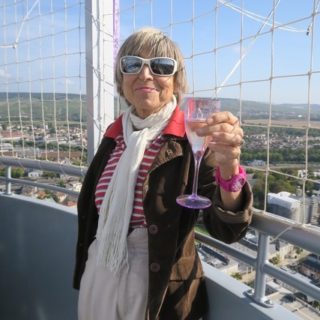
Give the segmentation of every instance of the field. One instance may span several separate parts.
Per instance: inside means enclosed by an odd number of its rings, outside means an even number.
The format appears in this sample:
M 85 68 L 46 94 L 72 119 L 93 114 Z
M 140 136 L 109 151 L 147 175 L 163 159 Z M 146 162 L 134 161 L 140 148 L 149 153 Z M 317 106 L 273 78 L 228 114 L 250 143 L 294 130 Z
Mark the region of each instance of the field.
M 320 121 L 310 121 L 310 125 L 308 127 L 308 123 L 306 120 L 290 119 L 290 121 L 283 119 L 279 120 L 271 120 L 271 125 L 274 127 L 282 127 L 297 128 L 306 129 L 307 127 L 316 129 L 320 129 Z M 268 119 L 248 119 L 241 122 L 245 125 L 261 126 L 266 127 L 269 121 Z

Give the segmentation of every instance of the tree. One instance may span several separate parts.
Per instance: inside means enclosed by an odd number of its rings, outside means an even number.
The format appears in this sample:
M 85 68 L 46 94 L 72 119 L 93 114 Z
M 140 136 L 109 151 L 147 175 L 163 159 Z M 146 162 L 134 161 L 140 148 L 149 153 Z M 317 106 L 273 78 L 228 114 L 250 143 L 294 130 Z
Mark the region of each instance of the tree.
M 23 176 L 25 171 L 24 170 L 23 168 L 12 168 L 11 174 L 12 178 L 19 178 Z
M 242 281 L 242 275 L 238 272 L 236 272 L 231 275 L 231 276 L 236 279 L 240 281 L 241 279 Z
M 43 173 L 43 177 L 48 178 L 55 178 L 59 175 L 57 173 L 45 171 Z
M 61 187 L 65 188 L 66 186 L 66 184 L 64 180 L 60 179 L 58 182 L 58 186 Z
M 281 260 L 280 256 L 278 253 L 277 255 L 273 257 L 270 259 L 269 258 L 269 262 L 275 265 L 279 265 Z
M 296 189 L 288 180 L 280 179 L 276 180 L 273 180 L 273 181 L 269 183 L 269 186 L 270 192 L 277 193 L 278 193 L 285 190 L 286 191 L 291 193 L 295 193 Z
M 254 202 L 254 206 L 258 209 L 262 209 L 264 208 L 264 204 L 265 192 L 264 193 L 265 188 L 265 184 L 263 180 L 259 179 L 254 185 L 253 188 Z

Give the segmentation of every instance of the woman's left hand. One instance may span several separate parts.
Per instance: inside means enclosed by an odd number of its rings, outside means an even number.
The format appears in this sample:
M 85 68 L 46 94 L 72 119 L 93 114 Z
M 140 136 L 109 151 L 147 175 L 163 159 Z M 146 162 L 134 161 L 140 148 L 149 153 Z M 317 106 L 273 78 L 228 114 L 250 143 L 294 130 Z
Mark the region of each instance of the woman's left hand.
M 240 126 L 239 119 L 231 113 L 227 111 L 213 113 L 207 120 L 208 125 L 198 129 L 197 133 L 202 136 L 208 136 L 210 140 L 208 148 L 214 152 L 216 164 L 220 167 L 221 171 L 228 172 L 231 176 L 238 169 L 239 163 L 239 159 L 241 152 L 241 147 L 243 143 L 243 131 Z

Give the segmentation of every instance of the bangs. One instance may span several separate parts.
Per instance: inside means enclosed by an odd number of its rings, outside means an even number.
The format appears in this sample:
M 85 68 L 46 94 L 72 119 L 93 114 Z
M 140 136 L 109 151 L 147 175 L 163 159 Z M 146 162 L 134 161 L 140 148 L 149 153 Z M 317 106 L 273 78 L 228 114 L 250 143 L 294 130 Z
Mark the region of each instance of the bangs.
M 148 57 L 169 57 L 175 59 L 177 58 L 175 52 L 173 43 L 164 35 L 161 33 L 147 34 L 149 33 L 143 33 L 134 39 L 133 39 L 127 43 L 126 47 L 122 55 L 128 55 L 141 56 L 142 54 Z

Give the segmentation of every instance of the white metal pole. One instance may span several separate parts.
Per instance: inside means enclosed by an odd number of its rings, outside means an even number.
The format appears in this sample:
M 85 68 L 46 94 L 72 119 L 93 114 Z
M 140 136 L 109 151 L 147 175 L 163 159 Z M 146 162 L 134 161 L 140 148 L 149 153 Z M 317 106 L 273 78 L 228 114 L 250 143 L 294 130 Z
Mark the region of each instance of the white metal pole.
M 85 36 L 86 38 L 86 85 L 87 107 L 87 124 L 88 146 L 88 163 L 90 163 L 98 147 L 106 128 L 114 119 L 114 96 L 113 36 L 113 1 L 86 0 L 85 20 L 86 28 Z

